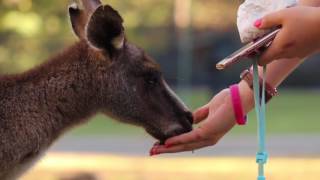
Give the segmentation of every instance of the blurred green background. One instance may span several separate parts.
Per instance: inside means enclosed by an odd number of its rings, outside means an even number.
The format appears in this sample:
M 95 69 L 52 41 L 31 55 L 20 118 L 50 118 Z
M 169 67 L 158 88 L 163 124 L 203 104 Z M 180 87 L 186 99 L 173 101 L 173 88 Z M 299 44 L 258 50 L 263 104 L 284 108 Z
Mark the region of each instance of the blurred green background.
M 320 94 L 318 91 L 310 90 L 284 90 L 279 97 L 275 98 L 269 105 L 267 111 L 267 133 L 273 135 L 296 134 L 317 134 L 320 130 L 319 114 Z M 117 122 L 107 118 L 102 115 L 95 117 L 88 125 L 78 128 L 71 132 L 74 135 L 114 135 L 125 136 L 140 135 L 143 133 L 141 129 L 126 125 L 117 123 Z M 241 127 L 237 126 L 230 132 L 234 135 L 254 135 L 256 132 L 256 116 L 254 112 L 249 113 L 249 122 L 247 126 Z M 194 92 L 189 94 L 192 102 L 191 107 L 194 108 L 198 107 L 206 103 L 211 97 L 209 93 L 200 91 Z
M 214 94 L 231 84 L 238 81 L 238 75 L 247 65 L 238 65 L 224 72 L 216 71 L 214 64 L 241 46 L 235 24 L 238 1 L 210 0 L 142 0 L 138 1 L 122 0 L 106 0 L 102 2 L 110 4 L 119 11 L 125 20 L 126 33 L 130 41 L 135 43 L 142 47 L 160 63 L 167 79 L 189 106 L 194 109 L 208 102 Z M 69 45 L 77 41 L 71 30 L 66 7 L 73 1 L 61 0 L 1 0 L 0 11 L 0 73 L 18 73 L 29 69 L 43 62 L 51 55 L 57 53 Z M 318 133 L 320 128 L 319 124 L 318 109 L 320 102 L 320 92 L 318 88 L 320 83 L 317 79 L 320 74 L 317 68 L 320 64 L 315 60 L 309 60 L 304 64 L 282 85 L 279 97 L 275 98 L 268 107 L 268 133 Z M 119 124 L 99 114 L 87 125 L 73 131 L 73 135 L 104 135 L 113 134 L 117 135 L 138 134 L 142 132 L 139 128 Z M 250 113 L 250 125 L 244 128 L 235 128 L 234 133 L 251 134 L 255 132 L 255 115 Z M 309 59 L 317 59 L 316 56 Z
M 215 0 L 104 0 L 102 1 L 111 5 L 120 12 L 125 21 L 126 34 L 129 40 L 142 47 L 160 63 L 163 71 L 168 82 L 191 108 L 195 109 L 206 103 L 217 93 L 231 84 L 239 81 L 239 74 L 248 64 L 237 65 L 223 72 L 215 70 L 215 64 L 235 50 L 242 46 L 239 39 L 236 24 L 236 13 L 240 1 Z M 68 5 L 73 1 L 61 0 L 0 0 L 0 74 L 18 73 L 30 69 L 43 62 L 52 55 L 59 52 L 77 41 L 72 32 L 67 12 Z M 320 64 L 319 56 L 314 56 L 298 68 L 283 84 L 280 88 L 280 96 L 274 98 L 267 108 L 267 133 L 279 137 L 283 135 L 309 135 L 317 137 L 320 131 L 319 111 L 320 103 L 320 82 L 318 78 L 320 74 L 319 68 Z M 80 139 L 79 144 L 92 145 L 81 138 L 90 136 L 97 137 L 123 137 L 127 139 L 134 137 L 142 137 L 140 143 L 145 142 L 143 129 L 118 123 L 102 115 L 98 115 L 86 124 L 73 130 L 68 135 Z M 216 172 L 211 169 L 198 174 L 184 172 L 175 176 L 168 174 L 173 180 L 178 176 L 183 179 L 198 177 L 205 177 L 211 171 L 210 178 L 223 179 L 230 176 L 228 163 L 234 159 L 230 157 L 224 164 L 213 160 L 208 162 L 203 159 L 201 161 L 208 163 L 195 167 L 208 168 L 210 164 L 215 164 L 214 168 L 222 169 L 224 176 L 218 176 Z M 254 136 L 256 132 L 256 122 L 254 113 L 249 114 L 249 125 L 244 127 L 235 127 L 230 134 L 236 136 Z M 278 161 L 287 170 L 283 179 L 301 179 L 306 169 L 314 173 L 311 177 L 320 177 L 316 166 L 306 166 L 300 170 L 301 161 L 298 162 L 301 176 L 295 176 L 287 169 L 291 161 L 287 159 Z M 82 161 L 81 157 L 72 157 L 65 159 L 63 155 L 56 155 L 63 160 L 55 161 L 57 157 L 49 155 L 49 159 L 43 162 L 50 165 L 52 157 L 54 166 L 64 168 L 63 163 Z M 133 172 L 137 177 L 133 176 L 117 179 L 152 179 L 150 174 L 144 174 L 144 167 L 136 166 L 140 170 Z M 71 146 L 72 152 L 78 149 L 72 145 L 75 139 L 68 139 L 60 146 Z M 153 162 L 164 167 L 175 167 L 170 163 L 176 160 L 172 160 L 165 163 Z M 38 178 L 43 170 L 38 168 L 30 179 Z M 121 177 L 131 171 L 129 166 L 128 170 L 115 171 Z M 299 148 L 297 143 L 297 147 L 285 147 L 286 155 L 290 155 L 291 150 Z M 110 168 L 102 171 L 112 177 L 114 173 Z M 251 162 L 251 158 L 243 160 L 239 159 L 239 164 Z M 253 178 L 255 169 L 251 168 L 247 173 Z M 143 149 L 147 149 L 150 144 L 138 145 Z M 87 168 L 87 160 L 78 165 Z M 232 146 L 226 145 L 229 151 L 238 147 Z M 137 165 L 143 159 L 136 159 L 133 163 Z M 185 161 L 202 164 L 189 158 Z M 121 159 L 119 167 L 128 162 Z M 56 168 L 49 166 L 47 174 Z M 104 145 L 110 147 L 118 141 Z M 315 149 L 311 156 L 318 154 Z M 307 138 L 302 140 L 309 145 Z M 285 142 L 293 141 L 290 137 Z M 95 163 L 96 167 L 100 168 L 99 163 Z M 236 172 L 234 179 L 239 179 Z M 72 163 L 71 170 L 76 165 Z M 305 161 L 306 165 L 311 161 Z M 44 164 L 39 167 L 47 167 Z M 88 159 L 93 160 L 90 155 Z M 66 173 L 62 169 L 62 174 Z

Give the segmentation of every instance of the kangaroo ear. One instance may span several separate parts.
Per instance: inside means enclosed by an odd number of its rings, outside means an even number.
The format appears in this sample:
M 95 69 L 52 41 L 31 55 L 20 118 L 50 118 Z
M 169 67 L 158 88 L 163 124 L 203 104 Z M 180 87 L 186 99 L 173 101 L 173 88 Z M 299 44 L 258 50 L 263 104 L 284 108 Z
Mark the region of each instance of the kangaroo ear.
M 85 39 L 86 38 L 85 33 L 86 35 L 85 28 L 86 26 L 89 18 L 88 18 L 95 10 L 97 8 L 101 5 L 101 1 L 99 0 L 84 0 L 78 1 L 80 0 L 76 1 L 77 2 L 74 1 L 69 7 L 69 13 L 73 30 L 76 35 L 81 39 Z
M 87 21 L 87 14 L 83 9 L 82 11 L 76 3 L 74 3 L 69 6 L 69 14 L 73 31 L 77 37 L 81 38 L 79 39 L 84 39 L 85 37 L 85 28 Z
M 107 5 L 98 7 L 92 15 L 87 25 L 86 35 L 88 40 L 90 44 L 96 48 L 106 50 L 112 53 L 122 48 L 123 48 L 125 37 L 124 33 L 123 20 L 119 13 L 111 7 Z

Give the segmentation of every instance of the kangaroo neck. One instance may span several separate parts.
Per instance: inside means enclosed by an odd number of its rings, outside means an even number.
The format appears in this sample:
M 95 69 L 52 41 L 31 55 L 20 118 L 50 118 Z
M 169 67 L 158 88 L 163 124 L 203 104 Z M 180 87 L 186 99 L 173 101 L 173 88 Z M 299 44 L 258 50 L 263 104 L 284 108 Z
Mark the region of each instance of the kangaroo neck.
M 10 75 L 0 78 L 1 91 L 0 96 L 0 103 L 6 108 L 0 108 L 0 129 L 2 128 L 1 124 L 10 119 L 9 127 L 5 130 L 0 131 L 0 135 L 10 131 L 10 129 L 14 130 L 18 126 L 19 128 L 19 134 L 27 134 L 35 138 L 40 137 L 36 140 L 40 143 L 49 144 L 66 130 L 82 122 L 98 111 L 99 105 L 98 101 L 99 89 L 95 80 L 94 73 L 95 69 L 90 64 L 87 59 L 88 50 L 87 46 L 80 42 L 61 53 L 47 62 L 31 70 L 21 74 L 15 75 Z M 14 114 L 10 114 L 10 112 L 18 112 Z

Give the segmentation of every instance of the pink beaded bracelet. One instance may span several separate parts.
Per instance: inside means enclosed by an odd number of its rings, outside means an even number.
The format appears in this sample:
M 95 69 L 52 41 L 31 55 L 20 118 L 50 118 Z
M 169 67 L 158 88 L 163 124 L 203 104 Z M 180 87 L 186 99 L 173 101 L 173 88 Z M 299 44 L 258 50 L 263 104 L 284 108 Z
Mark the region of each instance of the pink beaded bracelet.
M 234 85 L 230 86 L 231 99 L 232 101 L 234 112 L 236 119 L 237 124 L 240 125 L 245 125 L 247 122 L 247 117 L 244 113 L 242 105 L 241 100 L 239 89 L 238 83 Z

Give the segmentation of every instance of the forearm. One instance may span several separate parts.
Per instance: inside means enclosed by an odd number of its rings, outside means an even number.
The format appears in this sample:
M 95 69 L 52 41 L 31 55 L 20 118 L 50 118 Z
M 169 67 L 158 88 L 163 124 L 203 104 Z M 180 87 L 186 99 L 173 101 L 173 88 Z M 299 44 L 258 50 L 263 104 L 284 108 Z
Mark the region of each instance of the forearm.
M 267 70 L 266 80 L 268 84 L 269 84 L 273 87 L 278 87 L 295 69 L 305 60 L 303 59 L 285 59 L 281 60 L 275 61 L 268 65 Z M 253 92 L 252 90 L 245 81 L 241 81 L 239 84 L 241 98 L 245 112 L 248 112 L 252 110 L 254 106 Z M 264 76 L 263 75 L 261 67 L 259 70 L 260 77 Z
M 267 70 L 266 81 L 273 87 L 277 87 L 296 69 L 304 60 L 305 59 L 301 59 L 295 58 L 297 59 L 283 59 L 276 61 L 274 61 L 268 65 Z M 253 109 L 254 107 L 254 98 L 253 91 L 244 80 L 239 83 L 240 93 L 240 95 L 242 100 L 242 104 L 245 112 L 247 113 Z M 320 0 L 299 0 L 299 5 L 308 6 L 320 6 Z M 231 100 L 227 100 L 226 102 L 227 106 L 232 106 Z M 262 70 L 263 72 L 262 68 L 259 68 L 259 74 L 261 78 L 263 75 Z M 231 98 L 226 98 L 229 99 Z
M 299 0 L 299 4 L 301 5 L 310 6 L 320 6 L 320 0 Z
M 278 87 L 295 69 L 306 59 L 300 59 L 297 58 L 293 59 L 283 59 L 276 61 L 274 61 L 268 65 L 267 70 L 266 81 L 273 87 Z M 251 89 L 247 87 L 245 82 L 241 81 L 239 84 L 242 92 L 242 97 L 244 102 L 244 106 L 246 110 L 246 112 L 250 111 L 254 106 L 253 93 Z M 320 6 L 320 0 L 299 0 L 299 5 L 310 6 Z M 263 70 L 261 66 L 259 69 L 259 74 L 261 78 L 263 75 Z
M 276 61 L 275 61 L 267 66 L 267 71 L 266 80 L 271 86 L 276 88 L 277 87 L 297 68 L 304 60 L 305 59 L 300 59 L 297 58 L 293 59 L 284 59 Z M 259 69 L 259 74 L 261 78 L 263 75 L 263 70 L 261 66 Z

